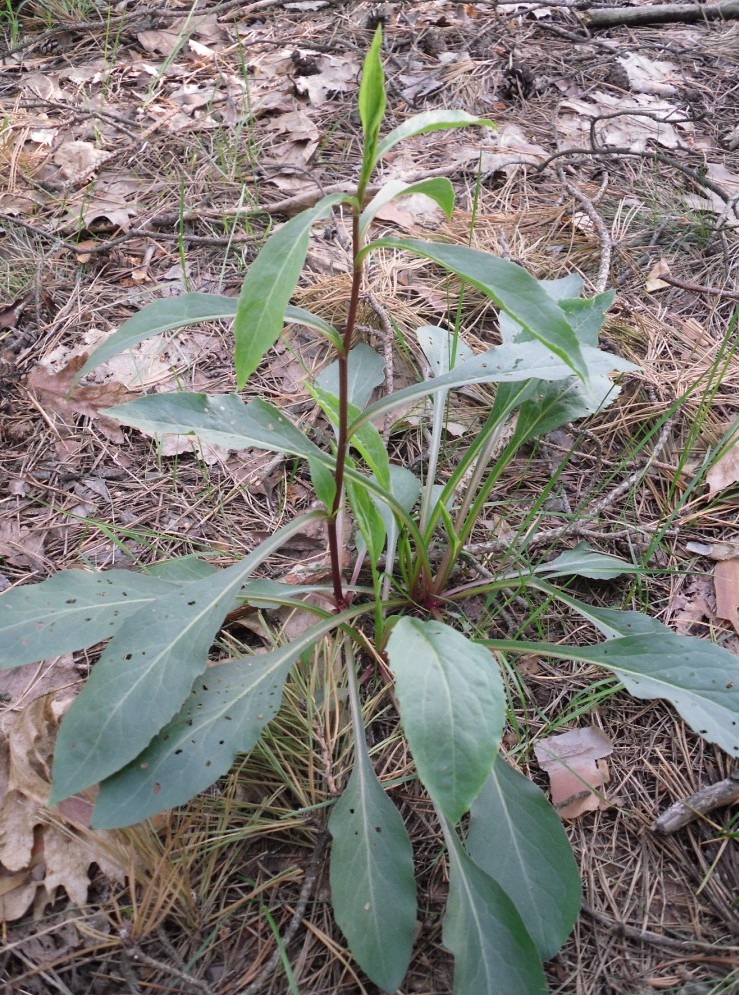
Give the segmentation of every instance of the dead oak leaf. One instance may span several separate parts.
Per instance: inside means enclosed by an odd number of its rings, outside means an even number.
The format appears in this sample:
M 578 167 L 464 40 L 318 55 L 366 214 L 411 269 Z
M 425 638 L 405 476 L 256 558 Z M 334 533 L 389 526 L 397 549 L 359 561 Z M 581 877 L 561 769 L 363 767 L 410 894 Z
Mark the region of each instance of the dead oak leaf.
M 75 384 L 76 375 L 87 360 L 87 353 L 73 357 L 59 372 L 50 371 L 42 366 L 36 367 L 25 379 L 26 386 L 46 412 L 56 413 L 66 425 L 71 426 L 74 415 L 80 414 L 94 420 L 103 434 L 117 445 L 123 443 L 124 437 L 119 424 L 101 414 L 101 410 L 124 402 L 135 396 L 118 382 L 83 386 Z
M 709 489 L 709 497 L 712 497 L 739 480 L 739 447 L 735 443 L 711 468 L 706 475 L 706 479 Z
M 609 738 L 599 728 L 588 726 L 544 738 L 535 745 L 534 752 L 540 765 L 550 777 L 551 801 L 562 819 L 573 819 L 587 812 L 608 807 L 600 790 L 610 777 L 608 769 L 602 759 L 613 751 L 613 746 Z

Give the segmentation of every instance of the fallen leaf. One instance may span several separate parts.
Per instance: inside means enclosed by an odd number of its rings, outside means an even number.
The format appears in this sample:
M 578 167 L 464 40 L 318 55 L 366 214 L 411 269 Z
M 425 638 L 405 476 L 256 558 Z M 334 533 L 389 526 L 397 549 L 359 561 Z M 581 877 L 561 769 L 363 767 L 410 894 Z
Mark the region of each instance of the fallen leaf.
M 0 718 L 0 923 L 19 919 L 32 907 L 36 915 L 42 915 L 46 906 L 55 901 L 60 887 L 75 904 L 86 903 L 90 882 L 90 866 L 94 863 L 111 880 L 124 881 L 126 869 L 126 859 L 118 837 L 111 833 L 89 831 L 83 822 L 73 822 L 46 809 L 52 749 L 60 716 L 65 706 L 51 693 L 37 698 L 19 711 L 7 709 Z M 89 817 L 89 805 L 71 806 L 70 813 Z
M 573 819 L 586 812 L 606 808 L 600 789 L 608 780 L 610 775 L 602 758 L 609 755 L 613 749 L 610 739 L 597 727 L 589 726 L 541 739 L 533 748 L 540 766 L 549 774 L 552 804 L 563 819 Z
M 717 562 L 714 571 L 714 584 L 716 599 L 716 616 L 730 622 L 739 634 L 739 559 L 734 558 Z
M 663 256 L 652 268 L 649 272 L 645 284 L 645 290 L 650 293 L 658 289 L 662 289 L 670 286 L 670 284 L 661 279 L 661 277 L 670 275 L 669 265 Z
M 70 422 L 74 414 L 81 414 L 95 420 L 102 432 L 112 441 L 119 444 L 124 441 L 124 435 L 116 422 L 100 414 L 101 409 L 117 405 L 129 400 L 133 395 L 122 384 L 114 382 L 98 385 L 82 386 L 74 385 L 74 378 L 87 359 L 87 353 L 73 357 L 59 372 L 52 372 L 42 366 L 35 367 L 25 379 L 25 384 L 45 410 L 57 413 L 63 422 Z
M 89 142 L 81 141 L 69 141 L 60 145 L 53 156 L 53 160 L 58 167 L 63 177 L 68 180 L 86 176 L 95 171 L 101 163 L 108 158 L 108 153 L 98 149 Z
M 735 443 L 711 468 L 706 475 L 706 482 L 709 488 L 709 497 L 713 497 L 726 488 L 739 481 L 739 447 Z

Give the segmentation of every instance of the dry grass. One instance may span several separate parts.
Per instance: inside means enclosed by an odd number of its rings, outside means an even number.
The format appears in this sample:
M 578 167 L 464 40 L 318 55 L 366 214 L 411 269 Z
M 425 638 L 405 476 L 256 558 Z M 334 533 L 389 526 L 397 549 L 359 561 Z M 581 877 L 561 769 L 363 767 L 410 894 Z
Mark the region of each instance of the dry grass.
M 188 288 L 234 294 L 267 228 L 267 214 L 235 214 L 236 204 L 268 208 L 283 197 L 344 179 L 356 169 L 358 125 L 348 93 L 309 110 L 320 140 L 306 174 L 279 162 L 271 109 L 241 117 L 228 79 L 243 79 L 243 59 L 314 44 L 340 54 L 366 48 L 368 3 L 316 14 L 275 9 L 241 25 L 225 13 L 217 63 L 192 58 L 177 85 L 223 84 L 229 99 L 171 129 L 168 115 L 183 113 L 165 74 L 143 82 L 134 72 L 143 58 L 162 63 L 162 54 L 142 52 L 137 26 L 108 37 L 73 25 L 91 12 L 56 0 L 42 16 L 34 3 L 20 16 L 21 44 L 58 20 L 61 51 L 29 47 L 3 74 L 0 160 L 10 197 L 39 199 L 1 203 L 0 293 L 7 304 L 29 295 L 21 320 L 0 327 L 0 521 L 6 541 L 0 561 L 7 582 L 36 579 L 71 565 L 129 566 L 195 551 L 210 557 L 240 555 L 312 501 L 308 482 L 290 464 L 258 454 L 162 454 L 137 433 L 116 444 L 92 420 L 59 421 L 30 395 L 23 378 L 45 357 L 62 365 L 69 352 L 91 344 L 152 297 Z M 603 550 L 633 557 L 663 571 L 633 586 L 610 584 L 582 592 L 607 605 L 644 607 L 667 623 L 680 624 L 679 597 L 709 568 L 686 552 L 685 542 L 737 539 L 739 512 L 735 489 L 709 501 L 700 482 L 712 451 L 738 414 L 739 368 L 729 331 L 733 303 L 673 287 L 648 296 L 643 283 L 656 258 L 667 256 L 674 274 L 695 283 L 736 288 L 737 230 L 712 231 L 712 217 L 686 209 L 691 184 L 677 170 L 638 157 L 608 160 L 609 185 L 598 207 L 614 242 L 610 281 L 619 293 L 604 333 L 604 345 L 642 365 L 609 411 L 520 455 L 470 544 L 477 565 L 492 570 L 545 487 L 553 487 L 530 556 L 545 556 L 571 541 L 561 526 L 584 521 L 583 535 Z M 208 992 L 227 995 L 248 991 L 276 949 L 265 908 L 281 933 L 293 918 L 330 803 L 350 767 L 351 746 L 339 669 L 326 645 L 290 681 L 281 712 L 257 748 L 208 794 L 157 824 L 120 838 L 132 861 L 125 887 L 93 875 L 88 907 L 75 910 L 63 896 L 39 918 L 6 925 L 0 962 L 8 993 Z M 727 812 L 665 839 L 650 833 L 651 820 L 669 803 L 728 773 L 727 758 L 688 733 L 668 707 L 612 692 L 593 669 L 562 665 L 515 678 L 512 712 L 524 738 L 510 745 L 526 773 L 541 779 L 524 746 L 537 734 L 584 713 L 614 740 L 608 809 L 573 822 L 568 831 L 582 868 L 586 908 L 571 939 L 547 970 L 557 995 L 642 995 L 656 990 L 706 995 L 739 988 L 736 898 L 739 868 Z M 404 3 L 387 28 L 390 80 L 400 88 L 410 59 L 433 71 L 433 45 L 469 54 L 437 73 L 440 87 L 422 106 L 458 106 L 521 127 L 529 141 L 553 149 L 552 122 L 566 86 L 601 88 L 611 56 L 601 40 L 580 48 L 535 20 L 501 15 L 412 24 Z M 485 177 L 472 218 L 477 162 L 455 173 L 461 211 L 435 235 L 493 250 L 550 279 L 576 272 L 593 281 L 603 247 L 551 169 L 509 168 Z M 420 886 L 420 932 L 404 994 L 448 995 L 452 964 L 440 945 L 446 874 L 441 836 L 417 783 L 387 689 L 369 685 L 365 705 L 372 758 L 412 831 Z M 737 107 L 735 26 L 608 35 L 652 58 L 675 58 L 689 74 L 706 114 L 695 127 L 711 157 L 736 172 L 739 154 L 721 146 Z M 352 964 L 329 912 L 327 875 L 321 867 L 302 925 L 286 954 L 301 995 L 375 993 Z M 131 237 L 101 219 L 75 220 L 99 187 L 54 188 L 43 146 L 28 143 L 31 131 L 46 127 L 117 154 L 96 183 L 131 180 Z M 457 287 L 412 258 L 383 252 L 371 256 L 371 291 L 402 333 L 456 311 Z M 146 374 L 147 388 L 233 389 L 229 338 L 214 325 L 176 340 Z M 323 345 L 293 330 L 249 386 L 302 423 L 314 417 L 301 382 L 327 360 Z M 348 259 L 328 224 L 312 243 L 307 278 L 294 300 L 339 323 L 349 291 Z M 59 79 L 70 64 L 100 73 L 88 87 L 106 113 L 28 92 L 24 73 Z M 464 604 L 468 619 L 489 632 L 527 630 L 533 606 L 510 602 L 502 612 Z M 486 302 L 465 292 L 464 328 L 473 347 L 496 341 L 496 316 Z M 457 139 L 418 142 L 412 163 L 419 172 L 447 167 Z M 323 563 L 322 537 L 307 537 L 273 565 L 278 576 L 299 563 Z M 421 428 L 406 426 L 390 438 L 399 458 L 409 466 L 426 445 Z M 393 368 L 396 389 L 417 376 L 415 347 L 395 345 Z M 602 179 L 601 164 L 584 160 L 567 175 L 592 199 Z M 482 410 L 480 393 L 462 397 L 453 419 L 474 429 Z M 540 632 L 559 639 L 572 625 L 548 607 L 535 619 Z M 511 85 L 511 63 L 527 67 L 543 87 L 523 94 Z M 362 335 L 386 349 L 377 312 L 365 304 Z M 233 630 L 226 652 L 261 644 L 258 631 Z M 737 644 L 713 619 L 696 618 L 692 629 Z M 259 990 L 282 995 L 289 986 L 279 965 Z M 163 122 L 141 138 L 153 121 L 135 110 L 152 104 Z M 390 107 L 399 120 L 409 109 L 393 90 Z M 646 467 L 653 445 L 664 434 L 660 456 Z M 425 238 L 422 224 L 406 233 Z

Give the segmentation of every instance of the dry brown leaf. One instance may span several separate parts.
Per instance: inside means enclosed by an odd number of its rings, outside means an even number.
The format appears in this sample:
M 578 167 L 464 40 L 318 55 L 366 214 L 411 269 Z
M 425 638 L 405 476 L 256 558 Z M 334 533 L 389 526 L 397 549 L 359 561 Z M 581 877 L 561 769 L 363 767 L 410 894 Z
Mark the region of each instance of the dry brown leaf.
M 15 566 L 30 568 L 34 570 L 45 570 L 44 546 L 47 533 L 41 530 L 32 530 L 8 519 L 0 522 L 0 558 Z
M 645 290 L 650 293 L 657 289 L 661 289 L 671 286 L 660 278 L 671 274 L 666 260 L 663 256 L 652 268 L 649 272 L 645 284 Z
M 60 145 L 53 156 L 53 161 L 58 165 L 63 178 L 70 180 L 94 172 L 101 163 L 107 159 L 109 154 L 96 148 L 91 143 L 83 141 L 69 141 Z
M 714 584 L 716 599 L 716 616 L 730 622 L 739 634 L 739 559 L 729 559 L 717 562 L 714 571 Z
M 125 402 L 134 395 L 118 382 L 110 382 L 102 385 L 74 386 L 74 378 L 86 361 L 87 353 L 72 357 L 62 369 L 55 373 L 42 366 L 35 367 L 25 379 L 26 386 L 34 394 L 44 410 L 53 412 L 60 416 L 63 422 L 71 422 L 75 414 L 81 414 L 96 421 L 100 429 L 111 441 L 120 444 L 124 441 L 123 433 L 116 422 L 100 414 L 101 409 Z
M 79 904 L 86 902 L 90 883 L 89 868 L 94 862 L 109 879 L 124 880 L 126 862 L 113 834 L 89 831 L 84 820 L 89 818 L 90 802 L 84 799 L 71 799 L 64 812 L 51 812 L 45 807 L 50 785 L 50 764 L 59 718 L 67 703 L 58 701 L 56 691 L 37 698 L 20 710 L 7 709 L 0 718 L 0 923 L 21 918 L 31 906 L 39 916 L 48 904 L 55 901 L 58 889 L 62 888 L 70 899 Z
M 727 487 L 739 481 L 739 447 L 735 444 L 710 468 L 706 475 L 706 482 L 709 488 L 709 497 L 716 495 Z
M 587 812 L 607 807 L 599 790 L 608 780 L 610 775 L 602 758 L 609 755 L 614 749 L 610 740 L 599 728 L 588 726 L 542 739 L 533 748 L 540 766 L 549 774 L 552 803 L 562 818 L 572 819 Z

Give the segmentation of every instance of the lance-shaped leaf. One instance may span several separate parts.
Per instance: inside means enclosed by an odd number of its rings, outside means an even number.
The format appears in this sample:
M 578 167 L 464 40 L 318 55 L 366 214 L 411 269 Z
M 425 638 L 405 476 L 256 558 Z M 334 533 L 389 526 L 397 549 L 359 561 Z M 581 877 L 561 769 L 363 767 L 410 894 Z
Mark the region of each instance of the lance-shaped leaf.
M 276 341 L 283 327 L 285 309 L 296 285 L 307 254 L 311 226 L 318 220 L 328 215 L 334 206 L 346 200 L 349 195 L 337 193 L 322 198 L 316 205 L 293 218 L 271 235 L 248 270 L 239 295 L 234 325 L 237 384 L 240 390 L 250 375 L 255 371 L 265 353 Z
M 410 137 L 435 131 L 470 126 L 476 126 L 487 127 L 495 129 L 494 123 L 487 118 L 479 118 L 459 110 L 440 109 L 421 113 L 412 116 L 390 132 L 378 145 L 376 155 L 378 161 L 386 155 L 396 144 Z
M 110 638 L 130 615 L 164 594 L 176 590 L 176 586 L 155 577 L 122 570 L 91 572 L 80 570 L 66 570 L 40 583 L 16 588 L 0 596 L 0 668 L 9 668 L 85 648 Z
M 330 463 L 332 459 L 313 443 L 278 410 L 260 399 L 245 404 L 238 395 L 209 395 L 183 392 L 169 394 L 149 395 L 105 411 L 123 423 L 153 434 L 195 435 L 202 441 L 234 449 L 255 448 L 295 455 Z
M 385 183 L 366 206 L 360 217 L 360 234 L 364 236 L 376 215 L 388 204 L 397 199 L 415 194 L 421 194 L 427 196 L 439 206 L 447 218 L 451 217 L 454 207 L 455 198 L 453 186 L 447 177 L 434 177 L 413 183 L 407 183 L 397 180 L 391 180 Z
M 574 575 L 591 579 L 611 579 L 626 574 L 637 574 L 643 572 L 643 567 L 613 555 L 600 553 L 594 550 L 586 542 L 580 542 L 572 549 L 565 552 L 548 562 L 535 567 L 534 572 L 538 574 L 545 574 L 549 577 L 568 576 Z
M 366 974 L 384 991 L 394 992 L 401 984 L 410 960 L 416 917 L 416 894 L 411 846 L 401 816 L 378 782 L 362 740 L 356 743 L 354 766 L 348 784 L 332 811 L 328 825 L 333 840 L 330 865 L 330 881 L 333 910 L 337 922 L 347 940 L 352 954 Z
M 603 666 L 617 676 L 631 694 L 642 699 L 660 698 L 669 701 L 692 729 L 708 741 L 716 744 L 733 756 L 739 756 L 739 658 L 734 654 L 703 639 L 678 635 L 664 628 L 660 632 L 653 621 L 639 634 L 615 638 L 592 647 L 561 646 L 541 643 L 506 640 L 484 640 L 486 646 L 508 652 L 531 652 L 556 658 L 576 660 Z
M 351 436 L 351 444 L 360 454 L 379 482 L 380 486 L 388 489 L 390 482 L 390 467 L 388 453 L 384 442 L 378 431 L 372 423 L 366 422 Z M 308 390 L 321 409 L 328 417 L 337 434 L 340 414 L 340 402 L 338 397 L 315 386 L 308 386 Z M 362 410 L 348 402 L 347 413 L 350 420 L 358 418 Z
M 308 522 L 323 516 L 319 512 L 302 516 L 280 530 L 241 561 L 215 575 L 167 591 L 125 620 L 103 653 L 65 717 L 60 730 L 55 754 L 51 803 L 57 802 L 113 774 L 140 753 L 153 737 L 178 711 L 190 692 L 195 677 L 206 668 L 209 651 L 226 614 L 249 575 L 293 534 L 302 530 Z
M 431 243 L 410 239 L 382 239 L 371 243 L 370 248 L 381 246 L 407 250 L 437 263 L 478 289 L 558 356 L 583 380 L 587 379 L 588 367 L 581 350 L 581 344 L 562 310 L 543 289 L 537 280 L 516 264 L 488 253 L 465 246 L 440 243 Z
M 222 295 L 196 292 L 154 301 L 135 314 L 95 349 L 77 375 L 78 379 L 83 377 L 98 365 L 150 338 L 165 332 L 208 321 L 234 319 L 239 298 Z M 302 308 L 288 305 L 285 309 L 284 323 L 298 323 L 317 330 L 334 342 L 340 344 L 341 340 L 337 331 L 323 319 Z
M 553 957 L 569 935 L 580 909 L 581 885 L 576 863 L 560 818 L 540 789 L 527 778 L 516 771 L 499 755 L 496 759 L 492 772 L 471 807 L 467 847 L 474 862 L 499 884 L 515 905 L 543 961 Z
M 376 151 L 379 133 L 385 111 L 386 99 L 383 69 L 380 54 L 382 39 L 382 27 L 378 25 L 369 49 L 365 57 L 358 98 L 358 106 L 363 133 L 363 158 L 359 182 L 359 190 L 364 190 L 374 167 L 376 160 Z
M 445 374 L 391 393 L 372 404 L 350 426 L 350 434 L 365 422 L 426 396 L 472 384 L 496 382 L 511 383 L 533 379 L 548 380 L 564 380 L 571 376 L 571 367 L 542 343 L 534 342 L 502 344 L 474 357 Z M 594 374 L 615 370 L 628 371 L 638 369 L 635 365 L 612 354 L 585 346 L 581 351 L 590 372 Z
M 302 652 L 341 623 L 337 616 L 312 627 L 295 640 L 277 650 L 209 668 L 195 682 L 190 695 L 176 716 L 160 730 L 149 745 L 130 763 L 101 783 L 92 822 L 96 828 L 116 828 L 133 824 L 164 810 L 185 803 L 229 770 L 237 753 L 246 752 L 254 746 L 265 726 L 279 710 L 284 682 L 290 669 Z
M 497 754 L 503 727 L 505 697 L 497 663 L 487 650 L 441 622 L 404 618 L 394 626 L 387 648 L 389 663 L 394 674 L 402 722 L 421 779 L 435 803 L 451 823 L 456 823 L 468 809 L 487 778 Z
M 453 828 L 443 826 L 449 857 L 449 895 L 443 923 L 443 944 L 454 956 L 454 995 L 545 995 L 547 987 L 539 956 L 515 906 L 498 883 L 473 862 L 464 850 Z

